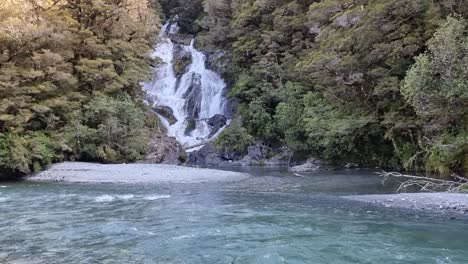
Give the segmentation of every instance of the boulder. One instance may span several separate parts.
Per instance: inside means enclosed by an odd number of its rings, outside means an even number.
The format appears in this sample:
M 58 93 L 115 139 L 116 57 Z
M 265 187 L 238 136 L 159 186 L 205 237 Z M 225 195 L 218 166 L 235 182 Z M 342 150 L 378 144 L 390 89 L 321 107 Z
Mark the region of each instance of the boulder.
M 345 168 L 350 169 L 354 169 L 359 168 L 359 164 L 355 163 L 347 163 L 345 166 Z
M 253 160 L 262 160 L 267 159 L 268 155 L 270 151 L 270 148 L 263 145 L 255 145 L 253 146 L 249 146 L 248 149 L 248 157 Z
M 211 127 L 211 131 L 209 137 L 210 138 L 216 134 L 221 129 L 227 124 L 227 119 L 224 115 L 218 114 L 216 114 L 208 120 L 207 124 Z
M 231 59 L 227 54 L 227 53 L 221 50 L 214 50 L 216 51 L 208 52 L 206 54 L 206 58 L 205 65 L 207 69 L 211 70 L 224 77 L 228 69 L 232 64 L 232 60 Z
M 187 158 L 187 155 L 184 150 L 180 143 L 173 137 L 169 137 L 164 134 L 158 134 L 153 137 L 150 142 L 150 149 L 149 153 L 146 158 L 142 163 L 157 164 L 172 164 L 179 165 L 185 162 Z
M 337 26 L 345 28 L 349 28 L 353 26 L 358 23 L 361 19 L 361 15 L 355 14 L 346 13 L 338 17 L 334 20 L 334 24 Z
M 315 171 L 323 169 L 323 167 L 324 163 L 321 161 L 317 159 L 313 158 L 309 158 L 304 164 L 292 167 L 291 170 L 291 171 L 296 172 L 308 172 Z
M 167 106 L 155 106 L 154 108 L 153 106 L 153 111 L 160 115 L 166 119 L 167 119 L 170 125 L 176 124 L 178 120 L 177 119 L 174 115 L 172 108 Z
M 185 135 L 186 136 L 187 136 L 192 132 L 195 130 L 196 126 L 196 120 L 193 118 L 188 118 L 186 119 L 187 125 L 184 133 Z
M 187 90 L 182 97 L 186 99 L 185 106 L 185 110 L 189 117 L 197 119 L 199 118 L 199 114 L 201 109 L 201 77 L 199 74 L 193 73 L 191 77 L 191 83 Z
M 188 156 L 187 165 L 193 166 L 208 167 L 221 166 L 221 165 L 224 161 L 221 157 L 218 152 L 212 144 L 206 144 L 206 145 L 201 148 L 201 149 L 196 151 L 190 152 Z
M 242 153 L 236 152 L 235 151 L 219 150 L 211 143 L 208 143 L 200 149 L 189 153 L 188 160 L 186 165 L 194 166 L 207 167 L 229 167 L 242 166 L 241 160 L 243 157 Z
M 187 34 L 173 33 L 175 34 L 170 34 L 169 37 L 173 43 L 181 45 L 190 46 L 192 41 L 194 37 L 195 36 Z
M 176 74 L 177 78 L 180 78 L 183 74 L 187 72 L 189 66 L 191 65 L 192 61 L 192 54 L 184 49 L 184 47 L 180 45 L 175 45 L 173 55 L 174 53 L 173 64 L 173 69 Z

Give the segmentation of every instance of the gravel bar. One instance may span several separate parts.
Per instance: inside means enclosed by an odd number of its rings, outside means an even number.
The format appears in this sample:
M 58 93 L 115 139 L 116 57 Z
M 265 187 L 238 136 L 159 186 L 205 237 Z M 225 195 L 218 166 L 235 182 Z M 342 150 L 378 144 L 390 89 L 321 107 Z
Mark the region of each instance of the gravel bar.
M 400 194 L 378 195 L 365 195 L 343 196 L 343 198 L 382 206 L 389 208 L 394 208 L 429 211 L 435 211 L 445 213 L 451 213 L 468 214 L 468 194 L 458 193 L 402 193 Z
M 75 162 L 66 162 L 53 165 L 47 170 L 32 176 L 27 180 L 34 181 L 57 181 L 81 183 L 198 183 L 239 181 L 250 177 L 245 173 L 208 169 L 186 167 L 170 165 L 148 164 L 118 164 L 108 165 L 91 163 Z

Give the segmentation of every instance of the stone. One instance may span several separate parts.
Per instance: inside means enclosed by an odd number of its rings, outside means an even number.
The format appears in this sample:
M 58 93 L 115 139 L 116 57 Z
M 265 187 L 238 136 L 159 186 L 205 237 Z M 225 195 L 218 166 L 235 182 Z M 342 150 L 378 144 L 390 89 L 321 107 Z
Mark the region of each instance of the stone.
M 168 164 L 179 165 L 184 163 L 187 159 L 187 155 L 184 150 L 181 144 L 174 138 L 168 136 L 164 134 L 158 134 L 152 138 L 149 144 L 150 148 L 149 154 L 147 156 L 141 163 L 158 164 Z
M 317 159 L 313 158 L 309 158 L 304 164 L 292 167 L 291 170 L 291 171 L 296 172 L 305 172 L 316 171 L 322 169 L 324 164 L 323 162 Z
M 350 14 L 346 13 L 348 14 L 344 14 L 338 17 L 334 20 L 334 24 L 340 27 L 347 28 L 349 28 L 353 26 L 359 22 L 361 20 L 361 16 L 359 15 Z
M 186 120 L 187 124 L 184 134 L 186 136 L 190 135 L 190 133 L 194 131 L 196 127 L 196 120 L 193 118 L 187 118 Z
M 238 99 L 232 98 L 228 98 L 225 103 L 224 108 L 224 112 L 225 116 L 229 119 L 233 119 L 237 109 L 239 103 Z M 224 96 L 227 97 L 227 95 Z M 227 92 L 227 89 L 226 90 Z
M 201 77 L 199 74 L 193 73 L 191 77 L 191 83 L 187 90 L 182 97 L 186 99 L 185 106 L 185 110 L 188 116 L 197 119 L 199 118 L 199 114 L 201 109 Z
M 187 163 L 187 165 L 191 166 L 210 167 L 215 166 L 219 166 L 223 163 L 223 159 L 222 159 L 217 151 L 212 144 L 208 144 L 204 146 L 199 150 L 195 151 L 189 153 Z
M 173 43 L 181 45 L 190 46 L 192 41 L 194 37 L 193 35 L 176 33 L 172 33 L 174 34 L 170 34 L 169 37 Z
M 206 54 L 206 58 L 205 65 L 207 69 L 211 70 L 224 77 L 230 65 L 232 65 L 232 60 L 228 55 L 227 53 L 221 50 L 214 50 L 216 51 L 208 52 Z
M 267 159 L 268 153 L 270 152 L 270 148 L 267 147 L 263 145 L 257 144 L 259 145 L 249 146 L 248 149 L 248 157 L 253 160 L 260 160 Z
M 186 50 L 183 46 L 179 45 L 175 45 L 174 47 L 173 58 L 173 69 L 176 74 L 177 78 L 181 78 L 183 74 L 187 72 L 189 66 L 191 65 L 192 61 L 192 54 Z
M 167 106 L 155 106 L 154 108 L 153 106 L 153 111 L 160 115 L 168 121 L 170 125 L 176 124 L 178 120 L 177 119 L 174 115 L 172 108 Z
M 207 124 L 210 126 L 211 130 L 210 135 L 208 136 L 209 138 L 213 137 L 216 133 L 225 126 L 226 126 L 227 122 L 227 118 L 223 115 L 219 114 L 216 114 L 208 120 Z
M 345 166 L 345 168 L 350 169 L 354 168 L 358 168 L 360 166 L 358 164 L 354 163 L 347 163 Z

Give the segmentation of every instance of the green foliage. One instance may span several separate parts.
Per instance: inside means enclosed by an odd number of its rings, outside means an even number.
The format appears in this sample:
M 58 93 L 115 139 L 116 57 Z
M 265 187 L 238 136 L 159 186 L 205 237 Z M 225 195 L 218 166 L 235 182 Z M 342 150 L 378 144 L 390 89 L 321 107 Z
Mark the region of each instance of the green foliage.
M 428 43 L 428 52 L 417 57 L 416 62 L 408 72 L 407 76 L 404 81 L 402 91 L 406 99 L 413 107 L 418 115 L 426 121 L 431 130 L 459 129 L 466 125 L 468 121 L 468 35 L 465 34 L 468 30 L 468 24 L 465 20 L 449 17 Z
M 448 0 L 440 1 L 408 0 L 344 1 L 330 0 L 317 1 L 277 0 L 272 1 L 252 0 L 208 1 L 204 2 L 206 12 L 199 16 L 198 23 L 202 29 L 201 36 L 203 45 L 211 50 L 219 48 L 230 52 L 234 66 L 230 67 L 228 76 L 236 76 L 230 95 L 241 102 L 237 112 L 243 119 L 243 125 L 256 140 L 271 146 L 285 144 L 295 151 L 341 163 L 351 161 L 371 166 L 377 165 L 401 169 L 434 171 L 441 174 L 450 171 L 463 171 L 463 162 L 446 156 L 447 152 L 431 148 L 442 142 L 442 134 L 458 138 L 466 129 L 467 89 L 466 82 L 467 58 L 466 23 L 461 17 L 468 15 L 465 3 Z M 451 152 L 463 157 L 463 144 L 456 143 Z M 451 160 L 446 169 L 437 169 L 440 165 L 429 166 L 425 163 L 436 164 L 443 160 Z M 457 19 L 448 15 L 458 13 Z M 230 32 L 221 36 L 219 32 Z
M 434 35 L 428 42 L 428 51 L 418 56 L 415 63 L 408 72 L 401 90 L 407 101 L 415 110 L 417 115 L 424 121 L 423 134 L 429 141 L 424 144 L 424 148 L 428 150 L 426 165 L 426 170 L 437 174 L 448 175 L 454 171 L 467 173 L 464 163 L 466 158 L 468 146 L 468 137 L 466 133 L 468 124 L 468 37 L 466 33 L 468 29 L 468 23 L 463 18 L 448 17 Z
M 1 171 L 24 173 L 36 172 L 53 162 L 63 160 L 64 154 L 70 150 L 61 137 L 57 134 L 45 134 L 41 132 L 30 132 L 25 135 L 19 135 L 11 133 L 0 133 L 0 165 Z
M 464 132 L 456 136 L 450 135 L 441 135 L 431 146 L 430 152 L 428 158 L 426 162 L 426 171 L 441 175 L 449 176 L 453 172 L 460 173 L 466 172 L 466 168 L 464 168 L 468 159 L 468 132 Z
M 119 99 L 115 99 L 101 94 L 95 94 L 90 102 L 84 106 L 82 111 L 71 113 L 70 126 L 66 128 L 67 133 L 70 137 L 70 143 L 76 151 L 76 156 L 78 159 L 91 160 L 95 160 L 103 162 L 113 162 L 134 161 L 143 158 L 147 150 L 150 135 L 150 131 L 146 126 L 144 112 L 136 106 L 129 96 L 123 96 Z
M 215 141 L 214 144 L 216 148 L 222 151 L 236 152 L 242 154 L 246 154 L 248 147 L 254 143 L 254 138 L 248 133 L 246 129 L 242 127 L 240 120 L 236 119 L 232 121 L 232 122 L 228 128 L 223 131 Z
M 156 124 L 147 121 L 140 102 L 142 94 L 140 82 L 149 77 L 151 60 L 149 56 L 157 33 L 159 4 L 153 1 L 139 0 L 107 1 L 62 0 L 53 1 L 4 0 L 0 4 L 0 171 L 25 174 L 38 170 L 52 162 L 67 159 L 81 159 L 111 162 L 134 160 L 141 157 L 146 149 L 145 141 Z

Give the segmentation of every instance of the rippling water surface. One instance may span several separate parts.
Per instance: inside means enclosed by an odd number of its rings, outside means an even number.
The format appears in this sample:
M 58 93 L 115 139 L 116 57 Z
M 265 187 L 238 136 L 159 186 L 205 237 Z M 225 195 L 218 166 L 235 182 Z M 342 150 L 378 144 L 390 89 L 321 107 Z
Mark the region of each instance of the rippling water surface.
M 387 193 L 393 191 L 393 186 L 383 187 L 378 177 L 366 172 L 331 172 L 305 175 L 299 177 L 280 171 L 253 172 L 258 175 L 242 182 L 232 183 L 176 185 L 128 185 L 106 184 L 22 183 L 0 184 L 0 263 L 285 263 L 468 263 L 468 223 L 465 218 L 453 219 L 448 217 L 372 207 L 340 199 L 341 195 L 363 193 Z

